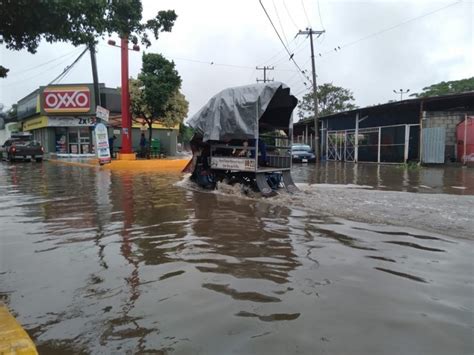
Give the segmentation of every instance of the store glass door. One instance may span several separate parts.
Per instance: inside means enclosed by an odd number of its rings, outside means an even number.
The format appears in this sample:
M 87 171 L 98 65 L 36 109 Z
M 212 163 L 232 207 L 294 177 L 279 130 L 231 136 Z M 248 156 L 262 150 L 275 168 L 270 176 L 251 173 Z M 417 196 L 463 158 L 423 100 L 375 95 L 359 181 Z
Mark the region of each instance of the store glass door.
M 69 153 L 72 154 L 79 154 L 79 142 L 78 129 L 76 128 L 69 128 L 68 133 Z
M 90 154 L 91 152 L 91 138 L 90 131 L 89 127 L 82 127 L 78 129 L 79 137 L 80 148 L 81 154 Z
M 91 135 L 89 127 L 80 127 L 78 128 L 69 128 L 68 136 L 69 146 L 69 154 L 89 154 L 92 152 L 91 147 Z

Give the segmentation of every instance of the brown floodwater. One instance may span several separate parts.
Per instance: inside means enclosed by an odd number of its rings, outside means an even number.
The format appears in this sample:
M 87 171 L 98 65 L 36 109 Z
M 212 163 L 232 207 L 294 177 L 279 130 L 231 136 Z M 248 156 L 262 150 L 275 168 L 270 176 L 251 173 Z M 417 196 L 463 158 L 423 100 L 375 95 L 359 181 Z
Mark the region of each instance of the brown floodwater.
M 211 193 L 191 188 L 181 175 L 143 172 L 118 172 L 48 163 L 6 164 L 0 165 L 0 296 L 32 336 L 41 354 L 143 354 L 147 353 L 210 354 L 472 354 L 474 350 L 474 240 L 412 226 L 401 226 L 340 218 L 336 211 L 324 216 L 308 207 L 313 197 L 308 191 L 282 199 L 269 200 L 244 196 L 232 189 Z M 377 190 L 396 190 L 405 196 L 447 193 L 454 199 L 460 198 L 467 207 L 474 192 L 472 169 L 410 170 L 372 166 L 341 166 L 328 164 L 317 169 L 312 166 L 295 166 L 295 180 L 301 183 L 353 184 L 370 186 Z
M 474 169 L 470 168 L 455 166 L 457 167 L 436 166 L 419 168 L 415 165 L 407 168 L 401 165 L 380 164 L 363 163 L 359 164 L 336 162 L 327 162 L 322 164 L 322 168 L 316 169 L 310 165 L 304 164 L 293 164 L 293 175 L 296 181 L 301 181 L 312 183 L 345 184 L 367 185 L 380 190 L 400 191 L 430 193 L 438 193 L 468 195 L 474 195 Z

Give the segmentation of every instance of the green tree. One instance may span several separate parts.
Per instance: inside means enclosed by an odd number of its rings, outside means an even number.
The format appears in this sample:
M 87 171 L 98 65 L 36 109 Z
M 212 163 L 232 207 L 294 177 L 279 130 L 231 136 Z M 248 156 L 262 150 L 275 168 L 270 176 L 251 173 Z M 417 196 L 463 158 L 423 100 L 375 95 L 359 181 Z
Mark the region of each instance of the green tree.
M 143 119 L 148 127 L 148 140 L 150 145 L 152 138 L 152 126 L 155 122 L 160 123 L 167 127 L 173 127 L 183 121 L 188 112 L 188 103 L 183 94 L 179 91 L 181 84 L 181 79 L 175 68 L 174 62 L 168 60 L 160 54 L 151 54 L 143 54 L 143 64 L 142 69 L 137 79 L 130 79 L 130 86 L 131 109 L 134 120 Z
M 423 97 L 436 96 L 466 92 L 470 91 L 474 91 L 474 77 L 463 79 L 454 81 L 442 82 L 428 86 L 423 88 L 421 93 L 414 93 L 409 96 L 416 97 Z
M 0 65 L 0 78 L 2 78 L 6 77 L 9 70 L 9 69 L 6 68 Z
M 317 92 L 319 116 L 324 116 L 339 112 L 354 109 L 358 107 L 353 104 L 354 99 L 353 94 L 350 90 L 341 87 L 335 86 L 331 83 L 326 83 L 318 86 Z M 305 95 L 298 106 L 299 110 L 298 116 L 302 119 L 307 119 L 314 118 L 314 96 L 312 92 Z
M 174 127 L 178 124 L 181 124 L 186 116 L 188 116 L 189 104 L 184 95 L 177 89 L 170 98 L 167 103 L 163 117 L 161 121 L 165 127 Z
M 94 1 L 84 0 L 71 0 L 37 1 L 33 2 L 25 0 L 10 0 L 1 2 L 2 15 L 0 19 L 0 31 L 7 48 L 15 50 L 27 49 L 30 53 L 35 53 L 42 38 L 51 43 L 60 41 L 69 42 L 76 46 L 83 44 L 92 44 L 100 37 L 116 33 L 121 37 L 128 37 L 135 45 L 140 40 L 142 44 L 148 47 L 151 43 L 147 31 L 151 31 L 157 40 L 160 31 L 170 32 L 177 17 L 175 10 L 159 11 L 153 19 L 142 22 L 142 0 L 98 0 Z M 6 76 L 7 68 L 0 67 L 0 77 Z
M 182 142 L 183 147 L 191 141 L 191 139 L 194 134 L 194 129 L 190 127 L 183 123 L 180 123 L 179 133 L 179 137 L 181 144 Z
M 9 110 L 7 112 L 7 120 L 10 121 L 16 121 L 17 119 L 17 109 L 18 105 L 17 104 L 13 104 Z

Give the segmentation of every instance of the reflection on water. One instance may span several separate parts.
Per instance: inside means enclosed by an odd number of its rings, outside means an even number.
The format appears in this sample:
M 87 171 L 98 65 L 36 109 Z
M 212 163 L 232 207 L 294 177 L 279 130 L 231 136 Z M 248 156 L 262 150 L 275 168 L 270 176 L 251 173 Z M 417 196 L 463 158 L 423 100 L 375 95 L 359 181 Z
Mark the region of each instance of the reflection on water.
M 463 194 L 474 195 L 474 169 L 455 167 L 412 167 L 408 168 L 398 165 L 385 165 L 361 163 L 360 164 L 329 162 L 320 164 L 322 165 L 316 170 L 313 164 L 293 164 L 293 176 L 297 182 L 336 184 L 345 184 L 366 185 L 382 190 L 389 190 L 413 192 L 434 193 Z
M 238 196 L 191 191 L 174 185 L 182 176 L 147 173 L 114 172 L 49 164 L 1 164 L 0 169 L 0 221 L 2 228 L 0 259 L 0 298 L 6 301 L 33 337 L 41 353 L 234 353 L 387 353 L 472 354 L 473 296 L 472 257 L 472 242 L 400 227 L 376 226 L 339 219 L 324 219 L 309 212 Z M 364 173 L 358 170 L 345 173 L 343 180 L 326 180 L 332 183 L 354 183 L 354 173 L 358 183 L 371 184 L 362 180 Z M 400 179 L 380 170 L 380 186 L 390 186 Z M 310 170 L 299 170 L 298 179 L 314 179 Z M 338 173 L 327 169 L 324 174 Z

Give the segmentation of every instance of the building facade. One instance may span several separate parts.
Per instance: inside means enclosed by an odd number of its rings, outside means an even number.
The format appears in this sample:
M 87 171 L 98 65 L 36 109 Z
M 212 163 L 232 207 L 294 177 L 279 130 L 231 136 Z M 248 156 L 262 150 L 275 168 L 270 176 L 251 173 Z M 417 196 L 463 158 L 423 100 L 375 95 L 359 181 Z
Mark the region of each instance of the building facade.
M 362 108 L 321 117 L 319 131 L 321 158 L 332 161 L 391 163 L 402 163 L 410 161 L 420 161 L 424 163 L 443 163 L 453 161 L 459 161 L 457 150 L 456 128 L 458 124 L 474 113 L 474 91 L 465 93 L 406 100 Z M 314 145 L 314 127 L 312 119 L 298 122 L 294 124 L 294 141 Z
M 95 115 L 95 107 L 94 90 L 92 84 L 73 84 L 69 85 L 57 85 L 43 86 L 18 102 L 18 117 L 23 131 L 30 132 L 37 141 L 41 142 L 47 154 L 61 154 L 88 155 L 94 153 L 92 138 L 93 128 L 96 122 Z
M 59 157 L 66 156 L 75 156 L 82 157 L 93 156 L 95 152 L 93 138 L 93 130 L 97 122 L 95 97 L 93 84 L 63 84 L 42 86 L 18 102 L 17 115 L 20 130 L 31 133 L 35 139 L 43 145 L 46 154 Z M 108 88 L 100 84 L 100 95 L 101 105 L 110 111 L 110 119 L 106 124 L 109 129 L 109 136 L 115 136 L 114 145 L 114 150 L 119 152 L 121 145 L 122 132 L 121 121 L 121 99 L 120 90 L 113 88 Z M 160 153 L 168 155 L 175 155 L 177 150 L 177 139 L 179 131 L 179 125 L 172 128 L 164 127 L 158 124 L 153 124 L 153 137 L 159 141 Z M 132 145 L 135 152 L 140 150 L 139 144 L 140 136 L 143 131 L 142 124 L 134 123 L 132 127 Z M 148 132 L 145 133 L 148 140 Z

